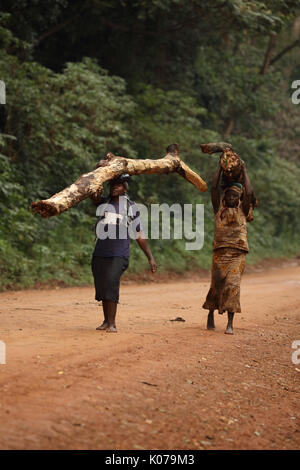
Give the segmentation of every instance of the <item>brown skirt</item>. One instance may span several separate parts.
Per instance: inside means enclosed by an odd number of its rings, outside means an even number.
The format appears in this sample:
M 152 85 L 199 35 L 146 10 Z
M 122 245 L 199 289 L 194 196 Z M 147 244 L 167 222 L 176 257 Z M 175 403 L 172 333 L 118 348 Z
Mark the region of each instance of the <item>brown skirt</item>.
M 203 309 L 214 310 L 218 310 L 221 315 L 224 311 L 234 312 L 241 312 L 240 299 L 240 286 L 241 278 L 245 268 L 245 260 L 246 252 L 235 248 L 221 248 L 214 250 L 213 255 L 211 285 L 204 304 L 203 305 Z

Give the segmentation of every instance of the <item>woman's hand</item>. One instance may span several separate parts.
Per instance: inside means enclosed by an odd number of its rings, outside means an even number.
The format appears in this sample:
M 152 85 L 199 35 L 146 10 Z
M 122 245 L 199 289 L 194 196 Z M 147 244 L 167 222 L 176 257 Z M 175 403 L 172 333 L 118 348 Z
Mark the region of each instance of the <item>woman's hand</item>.
M 155 273 L 157 269 L 157 266 L 155 261 L 153 257 L 154 256 L 150 257 L 148 261 L 149 261 L 149 263 L 151 270 L 152 273 Z
M 244 171 L 246 171 L 246 166 L 245 162 L 241 159 L 240 158 L 241 165 L 241 169 Z
M 147 257 L 151 270 L 152 273 L 155 273 L 157 269 L 157 266 L 153 256 L 148 245 L 145 235 L 141 230 L 138 237 L 136 240 L 140 247 L 143 251 Z

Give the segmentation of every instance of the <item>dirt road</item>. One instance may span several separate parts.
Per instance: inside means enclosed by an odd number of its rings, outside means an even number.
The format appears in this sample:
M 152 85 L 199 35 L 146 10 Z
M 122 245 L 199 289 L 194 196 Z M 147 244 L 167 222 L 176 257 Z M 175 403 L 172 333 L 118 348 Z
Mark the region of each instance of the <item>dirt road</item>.
M 94 331 L 100 320 L 100 308 L 94 300 L 93 287 L 0 293 L 0 339 L 6 343 L 6 364 L 0 365 L 0 449 L 295 449 L 300 447 L 299 406 L 300 366 L 292 363 L 292 342 L 300 339 L 300 266 L 292 264 L 283 268 L 245 275 L 242 282 L 242 313 L 235 316 L 235 336 L 224 335 L 226 316 L 216 315 L 217 331 L 205 330 L 206 313 L 201 307 L 209 286 L 209 278 L 176 282 L 122 285 L 117 326 L 119 330 L 117 334 Z M 169 321 L 182 316 L 186 322 Z

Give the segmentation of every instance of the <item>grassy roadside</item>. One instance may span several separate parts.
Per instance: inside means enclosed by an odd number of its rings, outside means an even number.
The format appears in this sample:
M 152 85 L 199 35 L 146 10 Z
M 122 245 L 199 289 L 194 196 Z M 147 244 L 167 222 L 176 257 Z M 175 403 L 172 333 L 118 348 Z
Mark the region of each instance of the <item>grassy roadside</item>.
M 190 281 L 200 279 L 208 279 L 210 275 L 210 265 L 206 268 L 199 266 L 195 266 L 191 269 L 183 271 L 173 270 L 168 270 L 161 266 L 158 266 L 158 272 L 154 275 L 150 272 L 146 262 L 145 265 L 139 272 L 130 267 L 122 277 L 122 283 L 155 283 L 180 281 L 185 280 Z M 89 286 L 93 285 L 93 278 L 89 268 L 77 273 L 77 277 L 68 272 L 63 276 L 46 280 L 41 280 L 37 281 L 32 279 L 27 279 L 28 282 L 16 284 L 12 283 L 2 287 L 0 292 L 9 291 L 13 291 L 29 289 L 50 289 L 72 287 L 76 286 L 81 287 Z M 254 255 L 252 257 L 248 254 L 245 274 L 247 274 L 264 271 L 270 269 L 278 269 L 289 266 L 300 266 L 300 255 L 299 250 L 292 255 L 287 256 L 259 258 Z

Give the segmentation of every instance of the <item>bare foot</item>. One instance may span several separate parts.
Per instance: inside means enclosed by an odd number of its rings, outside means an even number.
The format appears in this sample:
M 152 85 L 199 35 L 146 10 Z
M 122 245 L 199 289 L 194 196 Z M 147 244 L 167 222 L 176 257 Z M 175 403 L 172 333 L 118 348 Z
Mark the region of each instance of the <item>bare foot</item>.
M 111 325 L 106 328 L 106 332 L 111 333 L 116 333 L 117 331 L 116 327 L 115 325 Z
M 215 311 L 211 310 L 208 315 L 207 320 L 207 329 L 210 330 L 215 330 L 214 316 L 214 312 Z
M 225 333 L 226 334 L 234 335 L 232 334 L 234 334 L 233 331 L 232 327 L 227 327 Z
M 108 328 L 108 324 L 105 320 L 101 325 L 96 328 L 96 330 L 106 330 Z

